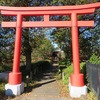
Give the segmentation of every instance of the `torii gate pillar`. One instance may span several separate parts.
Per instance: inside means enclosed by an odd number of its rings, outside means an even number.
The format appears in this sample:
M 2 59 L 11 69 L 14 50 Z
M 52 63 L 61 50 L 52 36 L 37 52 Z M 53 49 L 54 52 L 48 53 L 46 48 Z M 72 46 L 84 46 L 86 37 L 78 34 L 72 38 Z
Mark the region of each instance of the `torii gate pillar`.
M 20 14 L 17 15 L 16 30 L 15 43 L 14 56 L 13 65 L 13 69 L 11 73 L 9 73 L 9 77 L 8 84 L 5 85 L 6 92 L 4 93 L 7 95 L 20 95 L 24 90 L 24 83 L 22 81 L 22 75 L 20 71 L 19 72 L 20 60 L 20 56 L 21 46 L 22 32 L 22 15 Z
M 84 84 L 84 75 L 80 73 L 80 64 L 79 53 L 79 49 L 78 34 L 78 24 L 77 17 L 77 13 L 72 13 L 71 17 L 72 25 L 72 30 L 71 28 L 72 32 L 72 46 L 73 60 L 73 73 L 72 75 L 71 73 L 69 86 L 70 92 L 71 97 L 80 97 L 82 95 L 86 95 L 87 93 L 87 88 Z

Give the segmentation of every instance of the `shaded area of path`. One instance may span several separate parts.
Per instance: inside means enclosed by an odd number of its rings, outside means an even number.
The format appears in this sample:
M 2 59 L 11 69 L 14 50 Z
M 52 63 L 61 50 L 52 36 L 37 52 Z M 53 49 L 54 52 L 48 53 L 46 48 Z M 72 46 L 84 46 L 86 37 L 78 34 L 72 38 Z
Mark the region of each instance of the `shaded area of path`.
M 22 96 L 24 95 L 22 95 L 17 97 L 18 98 L 12 99 L 15 100 L 69 100 L 66 98 L 61 98 L 60 96 L 60 92 L 59 87 L 55 78 L 52 77 L 52 73 L 44 73 L 43 75 L 43 79 L 42 77 L 41 81 L 38 82 L 36 88 L 33 89 L 32 92 L 31 92 L 27 95 Z

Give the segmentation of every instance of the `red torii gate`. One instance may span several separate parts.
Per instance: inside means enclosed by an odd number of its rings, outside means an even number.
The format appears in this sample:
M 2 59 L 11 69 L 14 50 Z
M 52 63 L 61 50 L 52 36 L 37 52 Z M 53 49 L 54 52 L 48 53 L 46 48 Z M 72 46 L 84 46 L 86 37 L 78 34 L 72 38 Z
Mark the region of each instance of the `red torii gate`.
M 19 72 L 20 60 L 20 56 L 21 44 L 22 32 L 22 28 L 27 27 L 71 27 L 72 33 L 72 44 L 73 62 L 73 67 L 74 71 L 71 75 L 70 80 L 71 86 L 73 86 L 72 89 L 72 90 L 69 91 L 75 90 L 73 87 L 80 87 L 78 88 L 84 87 L 84 75 L 80 73 L 80 66 L 79 51 L 78 34 L 78 27 L 83 27 L 83 26 L 87 27 L 87 26 L 91 27 L 94 26 L 94 21 L 78 21 L 77 17 L 78 15 L 89 14 L 94 13 L 94 12 L 96 8 L 100 8 L 100 2 L 98 3 L 84 5 L 70 6 L 61 6 L 43 7 L 8 7 L 0 6 L 0 10 L 2 15 L 9 16 L 17 16 L 17 21 L 13 22 L 2 22 L 2 27 L 15 27 L 16 29 L 15 49 L 14 52 L 13 70 L 9 75 L 9 79 L 8 82 L 10 86 L 7 86 L 7 89 L 11 89 L 14 93 L 12 94 L 19 95 L 20 95 L 23 90 L 21 92 L 21 89 L 19 94 L 13 91 L 13 89 L 9 87 L 18 85 L 22 83 L 22 76 L 20 70 Z M 50 21 L 49 18 L 52 14 L 52 16 L 59 15 L 67 15 L 71 16 L 71 20 L 69 21 Z M 23 21 L 23 17 L 25 16 L 43 16 L 44 18 L 44 20 L 42 21 L 37 21 L 33 22 L 29 21 Z M 74 93 L 70 93 L 72 97 L 79 97 L 81 94 L 85 94 L 80 92 L 79 90 L 78 96 L 75 96 Z M 8 92 L 6 93 L 9 95 L 10 95 Z M 18 91 L 17 88 L 16 91 Z M 22 87 L 21 85 L 20 87 Z

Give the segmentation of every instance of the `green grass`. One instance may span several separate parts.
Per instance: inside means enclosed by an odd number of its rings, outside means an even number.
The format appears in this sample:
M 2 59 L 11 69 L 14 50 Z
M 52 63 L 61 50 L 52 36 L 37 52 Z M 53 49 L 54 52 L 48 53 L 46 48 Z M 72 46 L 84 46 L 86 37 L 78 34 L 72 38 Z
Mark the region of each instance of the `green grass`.
M 0 80 L 0 98 L 5 98 L 5 85 L 7 82 L 3 81 L 5 80 Z M 6 100 L 7 99 L 5 99 L 5 100 Z

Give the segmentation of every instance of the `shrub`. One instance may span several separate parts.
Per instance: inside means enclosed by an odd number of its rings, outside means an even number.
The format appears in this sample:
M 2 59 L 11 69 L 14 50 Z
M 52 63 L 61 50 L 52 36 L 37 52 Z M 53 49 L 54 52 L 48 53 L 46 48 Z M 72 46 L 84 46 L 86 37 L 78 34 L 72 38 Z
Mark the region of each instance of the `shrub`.
M 67 84 L 69 83 L 69 78 L 70 76 L 73 72 L 73 68 L 72 64 L 64 70 L 65 76 L 64 83 Z M 87 63 L 83 62 L 81 64 L 80 62 L 80 67 L 81 73 L 83 73 L 85 77 L 86 78 L 86 64 Z M 86 79 L 85 79 L 85 80 L 86 80 Z
M 5 65 L 0 65 L 0 72 L 11 71 L 12 69 L 12 64 L 3 64 Z
M 33 64 L 32 65 L 31 67 L 33 71 L 35 69 L 33 68 L 38 68 L 39 71 L 45 72 L 45 71 L 50 69 L 51 67 L 51 63 L 50 65 L 49 61 L 39 61 L 37 62 Z
M 86 70 L 86 62 L 81 62 L 80 65 L 80 69 L 81 73 L 85 74 Z
M 4 70 L 3 66 L 0 66 L 0 72 L 3 72 Z
M 69 83 L 69 78 L 71 74 L 72 72 L 73 74 L 73 69 L 72 64 L 64 70 L 65 76 L 64 83 L 67 84 Z
M 0 80 L 0 92 L 3 91 L 5 91 L 5 85 L 7 82 L 5 80 L 1 79 Z
M 70 66 L 71 62 L 68 58 L 67 60 L 65 59 L 59 61 L 59 65 L 65 65 Z
M 38 77 L 42 76 L 42 73 L 48 71 L 46 70 L 50 70 L 51 66 L 52 65 L 48 62 L 50 61 L 37 61 L 39 62 L 32 63 L 31 66 L 31 70 L 25 70 L 26 66 L 24 65 L 20 67 L 20 72 L 21 70 L 23 77 L 23 81 L 25 79 L 28 74 L 30 77 L 30 72 L 32 72 L 34 77 Z
M 94 52 L 90 58 L 89 62 L 91 62 L 93 64 L 100 64 L 100 57 L 98 57 Z

